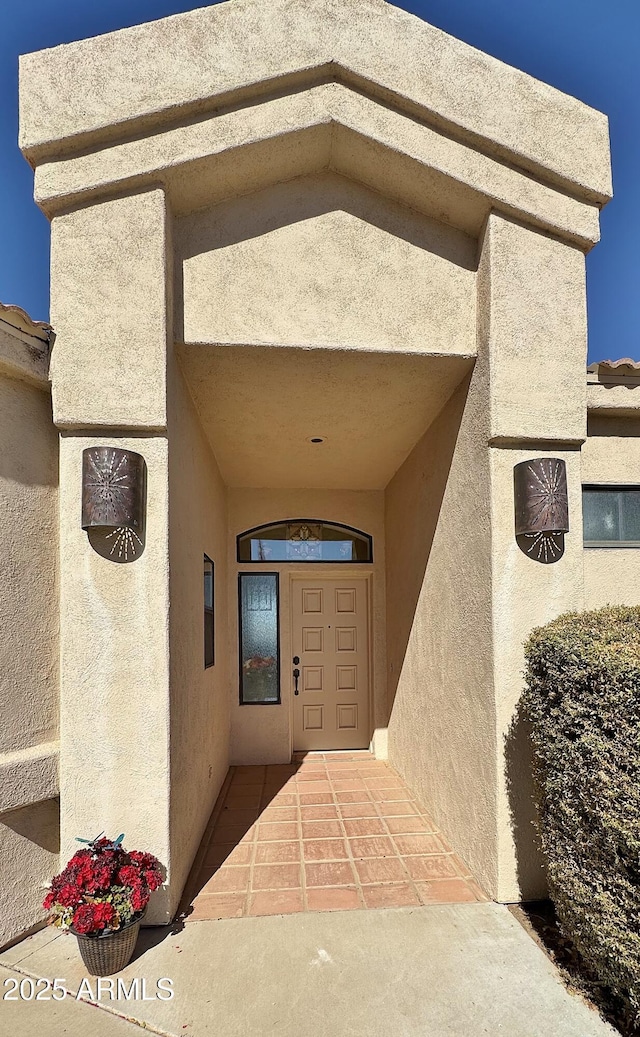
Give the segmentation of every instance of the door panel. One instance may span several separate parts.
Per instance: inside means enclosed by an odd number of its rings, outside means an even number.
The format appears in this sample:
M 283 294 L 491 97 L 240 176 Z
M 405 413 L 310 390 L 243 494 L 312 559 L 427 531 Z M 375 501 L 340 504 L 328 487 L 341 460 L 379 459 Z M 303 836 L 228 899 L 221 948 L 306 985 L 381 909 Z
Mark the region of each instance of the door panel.
M 294 697 L 294 751 L 366 748 L 370 743 L 369 714 L 369 667 L 368 580 L 361 578 L 347 579 L 342 578 L 333 580 L 292 580 L 292 610 L 293 654 L 300 657 L 299 695 Z

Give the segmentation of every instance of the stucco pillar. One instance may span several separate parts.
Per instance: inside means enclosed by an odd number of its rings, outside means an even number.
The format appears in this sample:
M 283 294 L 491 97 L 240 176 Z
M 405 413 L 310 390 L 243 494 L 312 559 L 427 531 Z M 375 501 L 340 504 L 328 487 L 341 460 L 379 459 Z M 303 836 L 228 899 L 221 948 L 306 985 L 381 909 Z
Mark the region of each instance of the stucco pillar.
M 479 349 L 488 360 L 490 421 L 491 551 L 494 679 L 497 734 L 497 838 L 498 880 L 496 898 L 505 902 L 544 895 L 545 885 L 540 858 L 536 855 L 526 731 L 514 718 L 523 686 L 524 644 L 531 630 L 565 611 L 583 607 L 583 560 L 579 445 L 586 435 L 585 367 L 586 359 L 586 302 L 584 256 L 579 250 L 492 212 L 486 226 L 479 268 Z M 515 540 L 513 467 L 521 460 L 549 456 L 564 458 L 567 467 L 570 525 L 561 559 L 545 565 L 524 552 Z
M 89 838 L 104 830 L 113 837 L 124 831 L 126 845 L 151 851 L 169 868 L 169 720 L 168 445 L 166 433 L 166 367 L 168 318 L 167 237 L 164 192 L 157 190 L 105 202 L 55 219 L 52 226 L 52 317 L 57 329 L 52 365 L 54 419 L 61 431 L 60 484 L 61 660 L 60 756 L 61 854 L 63 862 L 77 847 L 75 836 Z M 82 451 L 86 446 L 115 445 L 140 452 L 148 465 L 145 550 L 134 560 L 119 564 L 108 552 L 95 551 L 81 527 Z M 166 890 L 154 896 L 147 922 L 167 922 L 174 903 Z

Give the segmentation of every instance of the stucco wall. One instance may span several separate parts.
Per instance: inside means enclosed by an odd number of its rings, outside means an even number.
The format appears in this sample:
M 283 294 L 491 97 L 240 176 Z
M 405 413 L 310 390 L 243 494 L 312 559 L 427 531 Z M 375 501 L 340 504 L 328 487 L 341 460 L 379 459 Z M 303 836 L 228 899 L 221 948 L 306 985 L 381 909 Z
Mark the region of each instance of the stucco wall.
M 0 497 L 2 504 L 2 521 L 0 525 L 0 630 L 0 685 L 6 705 L 0 730 L 0 753 L 13 751 L 49 741 L 57 736 L 58 714 L 58 645 L 57 530 L 58 442 L 51 416 L 50 394 L 19 380 L 0 376 Z
M 12 376 L 4 369 L 0 370 L 0 581 L 0 780 L 3 804 L 17 807 L 0 815 L 0 946 L 43 918 L 41 885 L 57 871 L 59 846 L 59 815 L 57 799 L 48 798 L 57 792 L 58 678 L 59 627 L 57 562 L 58 438 L 52 423 L 50 394 L 46 382 L 39 386 Z M 9 331 L 0 331 L 8 342 L 0 344 L 26 353 L 26 346 Z
M 372 572 L 372 637 L 373 730 L 384 728 L 386 721 L 385 684 L 385 644 L 384 633 L 385 611 L 384 562 L 385 553 L 383 494 L 378 491 L 229 489 L 229 641 L 231 708 L 231 764 L 288 763 L 291 751 L 290 723 L 291 709 L 291 647 L 289 613 L 289 574 L 312 575 L 316 573 L 326 576 L 334 570 L 338 576 L 349 568 L 344 566 L 284 565 L 257 566 L 236 562 L 236 536 L 243 531 L 264 523 L 300 517 L 340 522 L 362 530 L 373 536 L 374 564 L 357 566 L 358 576 Z M 237 572 L 259 570 L 280 571 L 281 704 L 265 706 L 239 705 L 238 672 L 235 662 L 238 658 L 238 629 Z
M 372 350 L 378 348 L 473 354 L 475 350 L 475 301 L 474 284 L 475 242 L 462 233 L 404 207 L 333 173 L 289 181 L 221 204 L 177 221 L 176 243 L 178 263 L 182 263 L 184 310 L 178 317 L 177 336 L 188 342 L 225 342 L 334 345 Z
M 471 378 L 463 383 L 386 488 L 385 503 L 387 558 L 387 645 L 389 696 L 389 759 L 433 815 L 436 822 L 490 894 L 494 894 L 497 886 L 496 837 L 496 759 L 495 702 L 493 697 L 489 480 L 485 371 L 479 363 Z
M 582 484 L 629 484 L 640 486 L 640 420 L 598 417 L 589 419 L 589 437 L 582 449 Z M 585 548 L 583 553 L 584 569 L 585 603 L 586 608 L 594 608 L 608 604 L 640 605 L 640 548 Z
M 127 846 L 152 851 L 165 866 L 170 864 L 169 829 L 169 637 L 168 446 L 166 436 L 118 435 L 104 431 L 96 437 L 68 433 L 61 436 L 60 491 L 61 638 L 60 756 L 61 852 L 65 860 L 77 849 L 76 836 L 88 838 L 103 830 L 114 837 L 124 831 Z M 134 560 L 120 565 L 107 551 L 104 555 L 95 550 L 81 524 L 82 450 L 95 445 L 113 445 L 141 453 L 147 465 L 146 548 Z M 159 925 L 169 920 L 172 905 L 165 889 L 154 894 L 146 921 Z
M 169 423 L 169 594 L 171 738 L 170 745 L 170 807 L 171 873 L 174 898 L 180 894 L 216 798 L 228 770 L 229 742 L 229 716 L 227 630 L 227 560 L 226 493 L 213 454 L 203 434 L 180 369 L 173 363 L 170 368 L 168 409 Z M 215 643 L 215 666 L 204 668 L 203 559 L 205 552 L 214 563 Z

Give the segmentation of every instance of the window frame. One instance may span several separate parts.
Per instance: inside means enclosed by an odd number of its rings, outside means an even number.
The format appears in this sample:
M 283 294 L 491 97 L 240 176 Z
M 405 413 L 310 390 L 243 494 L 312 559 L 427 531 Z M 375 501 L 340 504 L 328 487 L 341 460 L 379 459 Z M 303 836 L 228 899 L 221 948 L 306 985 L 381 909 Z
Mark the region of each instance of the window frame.
M 210 607 L 206 605 L 206 592 L 203 592 L 203 603 L 204 623 L 203 627 L 204 635 L 204 668 L 205 670 L 215 666 L 215 562 L 204 552 L 204 567 L 209 563 L 211 567 L 211 597 L 212 603 Z M 209 620 L 211 631 L 211 658 L 208 662 L 207 655 L 207 624 Z
M 311 518 L 296 518 L 281 519 L 259 525 L 240 532 L 236 537 L 236 559 L 238 564 L 265 565 L 288 565 L 297 564 L 306 565 L 310 564 L 323 565 L 370 565 L 374 563 L 373 544 L 373 536 L 357 528 L 344 523 L 336 522 L 327 519 Z M 241 542 L 247 538 L 252 538 L 253 534 L 276 527 L 291 524 L 325 525 L 345 530 L 356 535 L 367 543 L 369 557 L 365 559 L 286 559 L 279 560 L 269 559 L 244 559 L 240 557 Z
M 276 571 L 242 571 L 238 573 L 238 647 L 239 679 L 239 706 L 272 706 L 281 705 L 282 700 L 281 683 L 281 648 L 280 625 L 280 574 Z M 275 576 L 276 610 L 276 664 L 277 686 L 277 699 L 269 701 L 243 701 L 243 640 L 242 635 L 243 631 L 242 612 L 242 582 L 243 578 L 253 576 Z
M 625 491 L 636 491 L 640 493 L 640 484 L 634 483 L 623 484 L 619 483 L 584 483 L 582 487 L 582 495 L 581 499 L 583 519 L 583 548 L 587 550 L 603 549 L 608 550 L 614 549 L 621 550 L 640 549 L 640 540 L 586 540 L 584 534 L 584 491 L 596 491 L 614 493 L 619 493 Z M 619 509 L 619 522 L 621 517 Z

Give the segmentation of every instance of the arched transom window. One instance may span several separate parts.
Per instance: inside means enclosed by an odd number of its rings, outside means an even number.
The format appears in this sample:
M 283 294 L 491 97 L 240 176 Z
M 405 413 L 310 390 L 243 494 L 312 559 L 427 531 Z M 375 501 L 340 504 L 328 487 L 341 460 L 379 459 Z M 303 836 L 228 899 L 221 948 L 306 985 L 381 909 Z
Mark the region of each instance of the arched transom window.
M 304 562 L 327 563 L 367 563 L 372 561 L 372 539 L 370 535 L 348 526 L 311 519 L 294 519 L 273 524 L 260 526 L 240 534 L 237 539 L 237 556 L 239 562 Z

